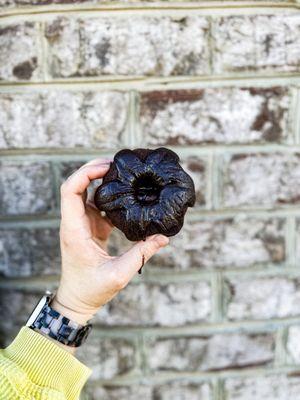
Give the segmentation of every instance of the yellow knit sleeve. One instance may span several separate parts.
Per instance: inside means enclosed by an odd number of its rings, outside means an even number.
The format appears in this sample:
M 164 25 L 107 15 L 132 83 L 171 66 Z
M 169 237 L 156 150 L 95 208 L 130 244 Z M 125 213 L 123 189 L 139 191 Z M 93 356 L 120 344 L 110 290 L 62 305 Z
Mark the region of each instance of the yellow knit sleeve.
M 71 354 L 40 334 L 27 327 L 22 327 L 14 341 L 5 349 L 0 350 L 0 400 L 73 400 L 78 399 L 82 388 L 91 373 L 90 369 L 84 365 Z

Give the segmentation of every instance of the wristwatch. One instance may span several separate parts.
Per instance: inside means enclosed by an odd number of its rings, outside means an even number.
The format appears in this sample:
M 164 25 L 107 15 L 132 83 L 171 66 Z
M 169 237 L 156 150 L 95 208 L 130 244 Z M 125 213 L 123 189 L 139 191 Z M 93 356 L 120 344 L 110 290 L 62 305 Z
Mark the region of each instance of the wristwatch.
M 57 311 L 51 308 L 50 304 L 56 294 L 49 291 L 46 291 L 44 295 L 37 304 L 26 323 L 29 328 L 36 330 L 66 345 L 73 347 L 78 347 L 84 343 L 92 328 L 92 324 L 81 325 L 73 321 L 62 315 Z

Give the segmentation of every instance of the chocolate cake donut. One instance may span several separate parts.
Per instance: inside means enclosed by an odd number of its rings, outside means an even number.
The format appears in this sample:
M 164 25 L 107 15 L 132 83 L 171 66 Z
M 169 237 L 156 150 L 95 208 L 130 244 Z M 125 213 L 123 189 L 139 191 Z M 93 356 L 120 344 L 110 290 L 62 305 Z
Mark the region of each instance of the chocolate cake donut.
M 126 235 L 128 240 L 137 241 L 153 234 L 160 233 L 166 236 L 176 235 L 182 228 L 187 208 L 193 206 L 195 202 L 195 190 L 193 181 L 180 165 L 178 154 L 166 148 L 159 148 L 154 150 L 146 149 L 137 149 L 133 150 L 125 149 L 120 151 L 116 154 L 108 172 L 104 177 L 102 184 L 96 189 L 94 201 L 98 209 L 105 212 L 110 221 Z

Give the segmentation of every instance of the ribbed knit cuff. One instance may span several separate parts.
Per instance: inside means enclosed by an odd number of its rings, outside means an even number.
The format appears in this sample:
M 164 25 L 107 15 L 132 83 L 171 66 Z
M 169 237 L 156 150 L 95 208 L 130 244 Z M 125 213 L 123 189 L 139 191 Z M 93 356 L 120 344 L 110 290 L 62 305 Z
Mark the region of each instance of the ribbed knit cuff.
M 92 371 L 78 360 L 71 354 L 37 332 L 25 326 L 21 328 L 18 334 L 14 340 L 5 350 L 5 355 L 19 366 L 27 375 L 32 382 L 38 385 L 50 388 L 64 393 L 67 399 L 73 400 L 78 398 L 82 388 Z

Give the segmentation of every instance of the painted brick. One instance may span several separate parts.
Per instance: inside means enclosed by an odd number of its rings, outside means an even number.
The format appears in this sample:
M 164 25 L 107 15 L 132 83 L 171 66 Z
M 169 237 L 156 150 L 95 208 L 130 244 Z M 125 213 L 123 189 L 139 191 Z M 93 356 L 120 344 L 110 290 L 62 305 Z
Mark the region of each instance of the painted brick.
M 267 142 L 280 142 L 286 138 L 287 134 L 289 100 L 288 91 L 285 87 L 275 87 L 271 88 L 210 88 L 199 90 L 187 90 L 147 92 L 141 95 L 140 119 L 142 132 L 142 136 L 140 140 L 144 142 L 146 134 L 147 143 L 153 145 L 190 145 L 206 143 L 244 143 Z
M 194 182 L 195 186 L 196 196 L 196 206 L 205 206 L 207 201 L 206 196 L 208 180 L 207 174 L 208 172 L 208 168 L 206 160 L 200 158 L 196 156 L 189 156 L 191 157 L 182 158 L 181 163 L 182 166 L 185 170 L 192 178 Z
M 83 348 L 79 349 L 77 356 L 79 360 L 92 369 L 92 374 L 90 378 L 92 381 L 96 381 L 100 379 L 110 379 L 114 377 L 130 373 L 135 368 L 136 360 L 136 352 L 135 345 L 127 339 L 105 338 L 97 338 L 96 333 L 92 333 L 89 337 Z
M 255 319 L 258 320 L 274 318 L 282 318 L 295 316 L 299 316 L 300 296 L 300 282 L 296 279 L 290 279 L 282 277 L 256 278 L 244 278 L 240 277 L 235 279 L 227 279 L 229 293 L 227 312 L 227 317 L 231 320 Z
M 76 147 L 111 148 L 121 144 L 121 136 L 125 129 L 127 118 L 128 96 L 120 92 L 79 92 L 48 90 L 50 91 L 17 93 L 12 94 L 4 93 L 0 94 L 0 148 L 51 148 L 55 147 L 72 148 Z
M 111 301 L 100 310 L 96 317 L 97 321 L 101 324 L 112 325 L 148 325 L 177 326 L 204 321 L 207 321 L 210 316 L 211 306 L 211 292 L 209 284 L 203 281 L 187 282 L 165 284 L 130 284 Z
M 300 257 L 300 218 L 296 218 L 296 238 L 295 242 L 296 246 L 296 265 L 299 265 Z
M 44 5 L 65 4 L 71 4 L 78 5 L 82 3 L 89 3 L 89 5 L 98 5 L 109 4 L 109 2 L 100 0 L 1 0 L 0 7 L 13 7 L 34 5 L 38 5 L 40 6 Z M 139 3 L 139 0 L 133 0 L 130 2 L 135 3 Z M 256 4 L 258 2 L 262 2 L 262 0 L 255 0 Z M 126 3 L 126 0 L 122 0 L 121 3 Z M 147 2 L 151 2 L 151 0 L 147 0 Z M 163 0 L 164 3 L 167 0 Z M 287 2 L 286 0 L 287 4 L 290 4 Z M 115 1 L 112 2 L 115 3 Z
M 206 383 L 191 383 L 187 382 L 180 380 L 182 381 L 176 381 L 169 383 L 160 385 L 155 387 L 153 391 L 153 395 L 152 399 L 159 400 L 212 400 L 212 391 L 210 386 Z
M 58 274 L 60 270 L 59 233 L 57 228 L 35 228 L 31 229 L 27 228 L 11 229 L 4 228 L 0 230 L 0 274 L 9 277 L 13 277 Z
M 300 154 L 285 154 L 277 153 L 275 154 L 255 154 L 251 155 L 243 154 L 232 157 L 229 161 L 224 172 L 224 163 L 222 163 L 222 169 L 225 176 L 223 184 L 223 202 L 226 207 L 249 206 L 278 206 L 288 204 L 298 204 L 300 200 L 299 178 L 300 174 Z
M 287 349 L 289 356 L 289 358 L 291 362 L 296 364 L 300 364 L 300 346 L 299 342 L 300 332 L 300 326 L 293 326 L 289 328 L 288 332 L 287 345 Z
M 20 328 L 24 325 L 38 301 L 41 296 L 33 293 L 25 293 L 21 291 L 15 290 L 4 290 L 0 289 L 0 314 L 2 317 L 2 321 L 0 325 L 0 344 L 1 348 L 8 346 L 18 332 Z
M 39 52 L 38 23 L 25 22 L 17 24 L 4 26 L 0 27 L 0 80 L 11 81 L 24 81 L 41 79 L 42 72 L 41 70 L 39 58 Z
M 187 75 L 200 75 L 209 72 L 208 35 L 208 22 L 206 18 L 197 16 L 178 19 L 174 19 L 167 17 L 128 17 L 124 18 L 92 18 L 81 20 L 59 18 L 47 23 L 45 34 L 48 41 L 49 53 L 49 67 L 52 77 L 90 76 L 113 75 L 147 75 L 152 76 Z
M 274 337 L 270 334 L 262 334 L 252 335 L 229 333 L 231 334 L 216 334 L 210 337 L 176 338 L 171 338 L 161 339 L 156 342 L 149 345 L 149 362 L 151 369 L 155 370 L 188 371 L 197 371 L 220 370 L 226 368 L 240 368 L 267 364 L 274 360 Z
M 217 220 L 204 220 L 197 222 L 187 222 L 179 234 L 170 239 L 170 243 L 167 247 L 163 249 L 152 259 L 151 264 L 161 267 L 167 267 L 185 270 L 189 268 L 241 268 L 250 266 L 284 262 L 285 258 L 285 243 L 284 232 L 285 224 L 283 219 L 263 219 L 247 217 L 237 217 Z
M 0 165 L 0 215 L 42 214 L 50 212 L 54 206 L 54 200 L 53 179 L 50 164 L 46 162 L 16 161 L 3 161 Z
M 294 71 L 299 70 L 300 64 L 300 54 L 298 50 L 300 43 L 299 35 L 300 29 L 300 19 L 298 14 L 293 15 L 277 15 L 233 16 L 216 18 L 212 31 L 212 35 L 215 43 L 214 60 L 214 69 L 216 73 L 221 73 L 251 71 Z
M 180 382 L 171 382 L 155 386 L 154 387 L 137 385 L 131 386 L 124 386 L 118 387 L 114 386 L 98 387 L 94 387 L 90 386 L 85 389 L 85 393 L 87 394 L 87 400 L 116 400 L 123 399 L 138 400 L 142 399 L 147 400 L 204 400 L 212 400 L 212 393 L 209 384 L 205 383 L 192 383 L 181 380 Z
M 285 400 L 289 399 L 298 400 L 300 399 L 300 377 L 290 377 L 282 375 L 270 375 L 272 376 L 244 378 L 236 378 L 228 379 L 225 384 L 225 400 L 250 400 L 254 399 L 275 400 Z
M 95 3 L 95 1 L 87 0 L 1 0 L 0 7 L 10 7 L 27 6 L 31 5 L 38 6 L 54 4 L 71 4 L 69 3 L 75 4 L 84 3 L 86 2 Z
M 151 387 L 142 385 L 122 386 L 103 386 L 105 387 L 91 385 L 90 386 L 88 382 L 84 390 L 87 397 L 83 397 L 83 400 L 118 400 L 122 399 L 139 400 L 143 399 L 144 400 L 153 400 Z

